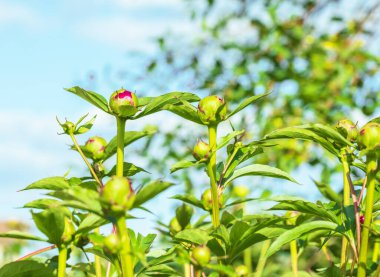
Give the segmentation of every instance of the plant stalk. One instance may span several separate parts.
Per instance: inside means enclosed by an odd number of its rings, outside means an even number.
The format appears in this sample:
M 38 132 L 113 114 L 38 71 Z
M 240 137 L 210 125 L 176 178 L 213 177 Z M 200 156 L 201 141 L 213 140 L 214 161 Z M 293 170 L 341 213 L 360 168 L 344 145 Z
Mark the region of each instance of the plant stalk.
M 50 246 L 40 249 L 24 256 L 16 260 L 16 261 L 20 261 L 25 260 L 29 258 L 39 254 L 42 253 L 46 252 L 55 248 L 56 248 L 56 245 L 50 245 Z
M 367 256 L 369 237 L 370 225 L 372 221 L 372 216 L 374 200 L 375 184 L 375 179 L 377 166 L 377 162 L 376 155 L 372 153 L 367 155 L 367 188 L 365 206 L 365 218 L 363 226 L 362 237 L 360 252 L 359 256 L 358 273 L 358 277 L 366 277 L 366 270 Z
M 373 253 L 372 260 L 374 263 L 377 263 L 379 255 L 380 249 L 380 242 L 376 241 L 374 247 Z
M 123 176 L 124 162 L 124 140 L 125 128 L 126 120 L 122 118 L 117 117 L 117 155 L 116 172 L 116 176 L 121 177 Z
M 58 265 L 58 272 L 57 277 L 65 277 L 66 275 L 66 266 L 68 250 L 67 250 L 66 246 L 62 246 L 60 247 L 59 248 Z
M 294 277 L 298 277 L 298 258 L 297 241 L 295 240 L 291 241 L 290 244 L 291 260 L 293 275 Z
M 74 135 L 75 134 L 70 133 L 70 136 L 76 148 L 76 149 L 79 153 L 83 160 L 86 164 L 89 169 L 91 174 L 99 185 L 101 187 L 103 186 L 102 182 L 99 179 L 93 168 L 84 154 L 79 145 Z
M 97 255 L 95 255 L 95 269 L 96 277 L 102 277 L 102 271 L 101 258 Z M 96 228 L 94 232 L 99 234 L 100 232 L 99 228 Z
M 349 177 L 349 167 L 347 161 L 346 153 L 344 151 L 341 156 L 341 160 L 343 165 L 343 206 L 344 216 L 345 220 L 348 220 L 347 216 L 346 209 L 349 209 L 350 203 L 350 188 L 349 181 L 347 177 L 348 175 Z M 342 272 L 342 275 L 345 276 L 347 262 L 348 260 L 348 249 L 349 243 L 348 239 L 344 236 L 342 237 L 341 256 L 340 268 Z
M 260 253 L 259 259 L 258 262 L 256 269 L 255 277 L 261 277 L 262 274 L 265 267 L 266 261 L 266 253 L 270 246 L 271 242 L 271 240 L 265 240 L 263 243 Z
M 191 274 L 191 265 L 188 263 L 184 265 L 184 277 L 192 277 Z
M 219 205 L 219 200 L 218 189 L 216 181 L 216 147 L 217 141 L 216 143 L 217 135 L 217 126 L 211 125 L 208 127 L 209 137 L 209 142 L 210 148 L 212 153 L 208 162 L 207 168 L 209 177 L 210 179 L 210 185 L 212 196 L 212 221 L 213 225 L 216 229 L 220 224 Z

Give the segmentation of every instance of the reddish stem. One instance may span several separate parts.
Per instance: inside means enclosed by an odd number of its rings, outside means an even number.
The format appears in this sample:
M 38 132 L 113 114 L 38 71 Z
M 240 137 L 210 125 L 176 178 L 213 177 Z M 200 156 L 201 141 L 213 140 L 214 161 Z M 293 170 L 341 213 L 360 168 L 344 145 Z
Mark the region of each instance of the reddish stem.
M 50 246 L 40 249 L 24 256 L 16 260 L 17 261 L 21 261 L 29 258 L 39 254 L 42 253 L 43 253 L 56 248 L 56 245 L 50 245 Z

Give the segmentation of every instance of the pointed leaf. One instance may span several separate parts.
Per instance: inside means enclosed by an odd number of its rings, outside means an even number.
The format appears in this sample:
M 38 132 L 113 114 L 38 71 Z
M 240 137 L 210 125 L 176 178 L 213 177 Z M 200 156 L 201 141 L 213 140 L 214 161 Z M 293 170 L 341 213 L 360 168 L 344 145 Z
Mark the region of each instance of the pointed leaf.
M 182 160 L 178 162 L 171 166 L 170 173 L 173 173 L 179 170 L 186 168 L 193 167 L 191 166 L 196 166 L 202 163 L 202 161 L 194 161 Z
M 35 260 L 23 260 L 9 263 L 3 266 L 0 270 L 0 277 L 52 277 L 56 276 L 56 268 L 49 263 Z
M 231 117 L 248 106 L 248 105 L 252 104 L 257 101 L 266 96 L 270 94 L 268 93 L 264 93 L 266 94 L 257 95 L 250 97 L 246 99 L 238 105 L 238 107 L 233 111 L 229 114 L 228 114 L 226 119 L 230 118 Z
M 132 176 L 140 172 L 144 172 L 148 173 L 146 170 L 131 163 L 125 162 L 124 161 L 123 172 L 123 176 L 129 177 L 127 176 Z M 111 177 L 112 176 L 116 175 L 116 165 L 105 175 Z
M 174 183 L 166 182 L 165 182 L 161 180 L 156 180 L 143 187 L 136 193 L 136 197 L 134 201 L 133 207 L 135 208 L 143 204 L 153 198 L 160 193 L 164 191 L 170 187 L 174 185 Z
M 202 201 L 201 201 L 193 195 L 176 195 L 170 198 L 180 200 L 184 202 L 200 208 L 203 209 L 204 209 L 204 205 L 203 205 Z
M 181 101 L 181 104 L 171 105 L 167 105 L 162 108 L 165 110 L 167 110 L 184 118 L 190 121 L 203 125 L 202 121 L 201 121 L 197 112 L 197 109 L 188 102 L 186 101 Z
M 0 237 L 5 238 L 9 238 L 25 240 L 46 241 L 44 242 L 48 241 L 47 240 L 43 238 L 41 238 L 37 236 L 19 231 L 11 231 L 4 233 L 0 233 Z
M 271 245 L 266 254 L 266 257 L 269 257 L 281 249 L 281 247 L 302 236 L 310 232 L 320 230 L 324 230 L 337 231 L 338 227 L 338 224 L 332 222 L 324 221 L 312 221 L 293 228 L 287 231 L 278 237 Z
M 221 149 L 222 148 L 228 144 L 232 139 L 244 133 L 245 131 L 246 130 L 242 130 L 238 131 L 234 131 L 221 138 L 217 143 L 217 150 Z
M 31 184 L 22 190 L 22 191 L 26 190 L 37 189 L 52 190 L 56 190 L 65 189 L 70 187 L 69 183 L 67 179 L 63 177 L 58 176 L 56 177 L 50 177 L 42 179 Z
M 270 166 L 259 164 L 254 164 L 235 170 L 235 172 L 226 180 L 224 182 L 225 185 L 229 184 L 229 183 L 238 178 L 244 176 L 265 176 L 282 179 L 288 180 L 290 181 L 298 184 L 298 182 L 294 179 L 287 173 L 277 168 L 272 167 Z
M 62 235 L 64 231 L 65 226 L 64 219 L 64 214 L 60 208 L 53 208 L 48 210 L 45 210 L 39 213 L 33 213 L 32 211 L 32 216 L 35 223 L 38 229 L 47 236 L 50 242 L 58 246 L 61 242 Z
M 181 231 L 174 236 L 176 240 L 185 242 L 192 243 L 199 245 L 203 245 L 207 243 L 211 238 L 206 231 L 199 229 L 186 229 L 182 231 Z
M 38 199 L 27 203 L 22 207 L 26 208 L 45 209 L 51 208 L 53 207 L 57 207 L 61 205 L 61 202 L 57 200 L 48 198 L 44 198 L 46 199 Z
M 95 106 L 108 113 L 111 113 L 109 109 L 107 100 L 101 95 L 97 93 L 91 91 L 85 90 L 77 86 L 74 87 L 65 89 L 65 90 L 70 92 L 82 98 L 90 103 Z

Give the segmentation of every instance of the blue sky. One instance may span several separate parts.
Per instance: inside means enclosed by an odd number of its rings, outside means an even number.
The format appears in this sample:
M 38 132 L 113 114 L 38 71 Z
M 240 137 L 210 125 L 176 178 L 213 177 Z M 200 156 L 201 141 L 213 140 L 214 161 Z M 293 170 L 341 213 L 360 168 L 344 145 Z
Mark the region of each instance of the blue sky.
M 191 30 L 185 9 L 180 0 L 92 0 L 38 1 L 0 0 L 0 185 L 0 199 L 1 203 L 0 218 L 4 219 L 17 218 L 30 219 L 29 212 L 23 209 L 14 209 L 31 200 L 38 194 L 17 191 L 34 181 L 49 176 L 62 175 L 69 169 L 83 172 L 84 168 L 77 154 L 68 150 L 69 140 L 64 136 L 58 136 L 59 129 L 54 116 L 75 120 L 85 113 L 98 114 L 96 125 L 89 135 L 102 134 L 112 136 L 114 125 L 110 118 L 100 113 L 82 100 L 63 90 L 62 87 L 70 87 L 87 78 L 89 72 L 101 72 L 106 65 L 119 66 L 126 64 L 125 58 L 127 52 L 153 53 L 154 49 L 153 38 L 169 30 L 184 32 Z M 105 84 L 99 83 L 97 89 L 106 96 L 118 88 Z M 125 87 L 135 90 L 140 89 L 138 84 L 131 85 L 126 82 Z

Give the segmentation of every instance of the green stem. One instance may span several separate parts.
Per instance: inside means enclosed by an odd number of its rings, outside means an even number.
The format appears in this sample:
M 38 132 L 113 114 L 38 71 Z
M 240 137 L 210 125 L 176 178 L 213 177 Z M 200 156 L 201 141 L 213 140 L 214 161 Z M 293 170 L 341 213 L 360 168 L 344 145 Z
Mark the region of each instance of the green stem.
M 102 271 L 101 258 L 97 255 L 95 255 L 95 269 L 96 277 L 102 277 Z M 99 228 L 96 228 L 95 231 L 95 233 L 99 234 L 100 232 Z
M 184 267 L 184 277 L 192 277 L 191 274 L 191 265 L 189 264 L 185 264 Z
M 298 277 L 298 260 L 297 241 L 295 240 L 291 241 L 290 244 L 291 260 L 293 275 L 294 277 Z
M 73 133 L 71 133 L 69 134 L 76 148 L 76 149 L 79 153 L 89 169 L 91 174 L 99 185 L 102 187 L 103 185 L 101 181 L 99 179 L 93 168 L 84 154 L 79 145 Z
M 251 248 L 248 248 L 244 250 L 243 255 L 244 261 L 244 265 L 247 267 L 248 273 L 249 276 L 252 272 L 252 255 Z
M 123 176 L 124 158 L 124 140 L 125 128 L 126 120 L 122 118 L 117 117 L 117 159 L 116 172 L 116 176 L 122 177 Z
M 261 249 L 259 258 L 258 263 L 256 269 L 255 277 L 261 277 L 262 274 L 265 267 L 266 261 L 267 260 L 266 257 L 267 250 L 269 249 L 271 242 L 271 240 L 265 240 L 263 244 Z
M 59 248 L 58 266 L 58 273 L 57 277 L 65 277 L 66 275 L 66 270 L 67 254 L 68 252 L 66 246 L 62 246 L 60 247 Z
M 377 241 L 376 240 L 374 247 L 373 253 L 372 260 L 374 263 L 377 263 L 380 250 L 380 243 Z
M 216 140 L 217 136 L 217 126 L 212 125 L 208 127 L 209 137 L 209 142 L 210 148 L 212 153 L 207 166 L 208 173 L 210 180 L 210 185 L 212 196 L 212 222 L 214 227 L 218 227 L 220 225 L 219 206 L 219 198 L 217 185 L 216 180 L 216 148 L 217 144 Z
M 131 248 L 129 235 L 128 230 L 126 224 L 126 216 L 120 216 L 117 220 L 116 225 L 117 233 L 122 243 L 122 248 L 120 252 L 120 256 L 122 272 L 122 277 L 130 277 L 134 276 L 134 269 L 133 262 L 131 254 Z M 117 153 L 116 172 L 116 176 L 123 177 L 124 170 L 124 139 L 126 119 L 121 118 L 117 117 Z
M 16 261 L 20 261 L 25 260 L 41 253 L 43 253 L 53 249 L 56 248 L 56 245 L 50 245 L 50 246 L 40 249 L 24 256 L 16 260 Z
M 350 204 L 350 188 L 349 181 L 347 177 L 349 174 L 349 166 L 347 162 L 347 158 L 345 153 L 342 153 L 341 158 L 341 159 L 343 166 L 343 203 L 344 217 L 346 221 L 348 219 L 345 211 L 349 208 Z M 342 272 L 343 276 L 345 276 L 347 260 L 348 260 L 348 248 L 349 244 L 348 240 L 344 235 L 342 238 L 341 257 L 340 268 Z
M 367 187 L 365 207 L 365 218 L 363 226 L 361 246 L 360 251 L 359 258 L 358 273 L 357 277 L 366 277 L 366 270 L 367 256 L 369 237 L 370 225 L 372 220 L 372 216 L 374 200 L 375 184 L 375 180 L 377 165 L 376 155 L 372 154 L 367 154 Z
M 121 240 L 123 247 L 121 251 L 120 250 L 120 255 L 122 271 L 122 276 L 125 277 L 130 277 L 134 276 L 134 272 L 133 263 L 132 259 L 131 254 L 130 240 L 127 227 L 126 226 L 126 220 L 124 216 L 120 217 L 117 221 L 117 231 L 118 235 L 121 239 Z

